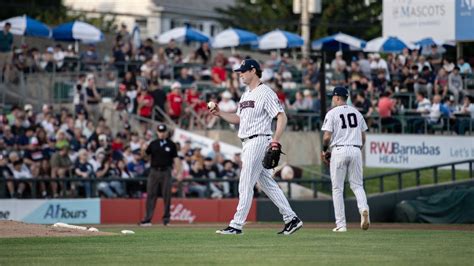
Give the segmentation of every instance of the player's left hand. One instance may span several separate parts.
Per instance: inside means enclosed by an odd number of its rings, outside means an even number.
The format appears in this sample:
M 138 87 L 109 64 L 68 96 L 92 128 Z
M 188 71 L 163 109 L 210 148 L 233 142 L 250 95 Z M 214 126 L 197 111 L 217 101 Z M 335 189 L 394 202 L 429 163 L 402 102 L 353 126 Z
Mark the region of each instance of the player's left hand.
M 331 152 L 329 151 L 323 152 L 325 151 L 321 151 L 321 161 L 326 164 L 328 165 L 330 164 Z

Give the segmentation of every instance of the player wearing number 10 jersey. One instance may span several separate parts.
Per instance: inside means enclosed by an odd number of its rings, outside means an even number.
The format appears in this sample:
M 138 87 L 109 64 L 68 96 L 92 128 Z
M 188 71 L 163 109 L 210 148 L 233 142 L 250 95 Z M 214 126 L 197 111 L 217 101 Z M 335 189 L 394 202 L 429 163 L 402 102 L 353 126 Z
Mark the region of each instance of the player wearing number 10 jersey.
M 327 154 L 331 148 L 330 171 L 332 186 L 332 193 L 336 223 L 336 228 L 333 229 L 334 232 L 343 232 L 347 231 L 346 224 L 343 194 L 345 178 L 347 174 L 350 186 L 356 197 L 359 211 L 361 215 L 361 228 L 366 231 L 370 225 L 369 214 L 369 208 L 367 202 L 366 194 L 363 187 L 362 160 L 362 156 L 361 151 L 365 141 L 365 132 L 368 128 L 362 114 L 356 109 L 346 104 L 348 96 L 348 91 L 342 87 L 336 87 L 333 92 L 332 103 L 335 107 L 328 112 L 324 120 L 322 128 L 324 132 L 323 139 L 323 143 L 322 158 L 329 158 Z

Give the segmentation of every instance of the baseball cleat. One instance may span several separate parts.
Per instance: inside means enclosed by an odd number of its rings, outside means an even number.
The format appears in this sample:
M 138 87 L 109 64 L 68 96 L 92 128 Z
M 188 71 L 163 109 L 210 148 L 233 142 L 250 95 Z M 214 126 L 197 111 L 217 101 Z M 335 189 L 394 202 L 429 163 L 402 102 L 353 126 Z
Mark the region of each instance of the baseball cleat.
M 144 221 L 141 221 L 138 225 L 142 227 L 148 227 L 152 226 L 152 225 L 151 221 L 147 221 L 143 220 Z
M 217 234 L 228 235 L 234 235 L 243 234 L 242 230 L 238 229 L 229 226 L 226 228 L 221 230 L 217 230 L 216 232 Z
M 347 232 L 347 228 L 344 226 L 340 226 L 342 227 L 337 227 L 332 230 L 334 232 Z
M 370 223 L 369 213 L 368 210 L 364 210 L 361 215 L 361 229 L 364 230 L 368 230 Z
M 291 221 L 286 224 L 282 231 L 278 232 L 278 234 L 281 234 L 288 235 L 292 234 L 298 230 L 303 226 L 303 222 L 297 217 L 295 216 Z

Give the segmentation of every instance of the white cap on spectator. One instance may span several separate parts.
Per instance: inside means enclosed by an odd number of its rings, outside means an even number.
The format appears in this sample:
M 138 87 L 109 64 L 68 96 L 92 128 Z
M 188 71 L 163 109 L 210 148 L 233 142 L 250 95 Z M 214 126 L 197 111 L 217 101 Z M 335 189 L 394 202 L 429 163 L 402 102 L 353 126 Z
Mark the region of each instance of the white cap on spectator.
M 284 71 L 282 75 L 283 79 L 291 79 L 292 77 L 292 76 L 291 72 L 287 71 Z
M 305 95 L 303 96 L 307 96 L 311 95 L 311 91 L 307 89 L 305 89 L 303 93 Z
M 88 75 L 87 73 L 86 80 L 94 79 L 94 74 L 90 73 Z
M 107 141 L 107 135 L 103 134 L 101 134 L 100 136 L 99 134 L 98 140 L 101 141 Z
M 49 105 L 48 104 L 44 104 L 42 108 L 43 112 L 44 111 L 49 109 Z
M 24 106 L 24 110 L 27 111 L 32 111 L 33 110 L 33 106 L 31 104 L 27 104 Z
M 336 56 L 342 56 L 343 55 L 342 51 L 337 51 L 336 54 Z
M 175 82 L 171 85 L 171 89 L 175 89 L 176 88 L 180 89 L 181 87 L 181 83 L 179 82 Z
M 222 94 L 222 98 L 231 99 L 232 98 L 232 94 L 228 91 L 224 91 Z
M 376 59 L 380 59 L 380 54 L 378 53 L 376 53 L 372 56 Z

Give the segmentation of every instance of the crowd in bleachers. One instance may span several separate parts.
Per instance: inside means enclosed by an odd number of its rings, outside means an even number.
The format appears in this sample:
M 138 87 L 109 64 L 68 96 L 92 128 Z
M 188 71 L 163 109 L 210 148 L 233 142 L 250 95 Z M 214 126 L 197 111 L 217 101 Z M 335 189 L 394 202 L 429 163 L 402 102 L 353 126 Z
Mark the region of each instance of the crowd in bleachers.
M 90 197 L 95 196 L 112 197 L 142 197 L 145 190 L 144 182 L 121 182 L 121 180 L 132 180 L 138 177 L 147 177 L 150 166 L 142 152 L 153 138 L 154 130 L 146 127 L 139 133 L 128 125 L 114 135 L 103 117 L 97 117 L 97 123 L 92 116 L 87 117 L 85 110 L 79 110 L 76 115 L 64 108 L 56 113 L 50 105 L 44 105 L 41 112 L 35 113 L 31 105 L 25 105 L 23 109 L 15 105 L 8 114 L 0 117 L 0 176 L 6 184 L 7 197 L 31 197 L 34 193 L 38 197 L 75 197 L 79 196 Z M 240 154 L 235 154 L 233 158 L 225 158 L 220 151 L 220 146 L 217 142 L 213 144 L 212 152 L 204 154 L 190 142 L 186 142 L 183 146 L 179 145 L 178 149 L 184 170 L 182 176 L 177 177 L 178 182 L 173 190 L 174 195 L 183 197 L 190 196 L 218 198 L 236 196 L 232 183 L 225 182 L 212 184 L 208 189 L 206 182 L 179 182 L 190 178 L 215 179 L 237 179 L 240 169 Z M 91 178 L 97 182 L 79 180 L 83 178 Z M 35 179 L 43 179 L 37 182 L 27 182 Z M 117 179 L 108 181 L 111 177 Z M 18 182 L 22 178 L 27 180 Z M 143 137 L 138 136 L 143 133 Z
M 94 45 L 89 45 L 86 51 L 77 54 L 71 45 L 65 50 L 59 45 L 48 47 L 42 52 L 35 48 L 22 47 L 14 50 L 11 63 L 3 69 L 3 78 L 10 67 L 22 72 L 65 71 L 77 68 L 79 61 L 88 74 L 80 74 L 74 79 L 73 110 L 62 109 L 54 111 L 52 106 L 45 105 L 40 113 L 34 113 L 32 105 L 14 106 L 0 118 L 0 174 L 7 179 L 7 197 L 31 196 L 33 190 L 44 197 L 73 196 L 81 195 L 89 198 L 96 191 L 103 197 L 141 197 L 145 190 L 141 182 L 106 181 L 108 176 L 130 179 L 147 175 L 150 166 L 142 156 L 141 150 L 152 138 L 155 131 L 145 126 L 135 131 L 128 126 L 124 130 L 114 134 L 100 114 L 102 98 L 99 88 L 97 65 L 105 63 L 109 74 L 99 83 L 118 89 L 113 102 L 124 124 L 128 125 L 129 115 L 134 114 L 144 118 L 163 119 L 153 108 L 158 107 L 181 127 L 197 128 L 222 126 L 221 122 L 207 111 L 206 102 L 213 101 L 224 111 L 235 111 L 243 88 L 237 73 L 231 71 L 245 58 L 237 54 L 226 57 L 223 52 L 212 50 L 206 42 L 185 55 L 174 39 L 165 47 L 157 48 L 149 38 L 139 47 L 133 47 L 130 33 L 123 26 L 117 34 L 111 53 L 102 59 Z M 473 80 L 471 67 L 462 57 L 453 62 L 444 56 L 436 45 L 426 52 L 404 50 L 399 54 L 388 54 L 384 59 L 380 54 L 352 53 L 350 58 L 339 51 L 327 67 L 326 83 L 329 91 L 335 86 L 347 86 L 351 92 L 351 103 L 365 115 L 369 125 L 382 131 L 422 133 L 446 127 L 458 134 L 472 133 L 474 114 L 473 96 L 466 83 Z M 267 59 L 261 61 L 263 72 L 262 80 L 271 85 L 290 115 L 304 113 L 315 114 L 315 126 L 319 122 L 317 116 L 320 110 L 320 75 L 319 62 L 309 59 L 296 60 L 285 53 L 280 55 L 273 51 Z M 223 158 L 217 144 L 213 153 L 204 155 L 199 149 L 192 149 L 190 142 L 179 149 L 185 171 L 180 180 L 192 177 L 232 179 L 237 177 L 240 169 L 240 158 Z M 173 193 L 180 196 L 236 197 L 233 183 L 221 182 L 207 187 L 206 183 L 182 183 L 174 188 Z M 34 189 L 31 182 L 11 182 L 18 178 L 52 178 L 38 183 Z M 307 119 L 291 119 L 293 129 L 299 130 L 307 128 Z M 78 181 L 63 182 L 69 177 L 93 177 L 101 182 Z M 208 84 L 208 89 L 200 89 L 201 84 Z
M 214 101 L 226 110 L 234 111 L 243 89 L 237 73 L 233 73 L 232 69 L 239 65 L 244 56 L 237 54 L 227 56 L 220 50 L 213 50 L 208 43 L 203 43 L 196 49 L 185 49 L 173 39 L 165 46 L 157 47 L 151 39 L 146 39 L 139 48 L 134 46 L 130 32 L 123 24 L 116 36 L 111 52 L 104 55 L 98 54 L 94 45 L 89 45 L 86 51 L 76 54 L 72 45 L 65 52 L 60 45 L 48 47 L 40 54 L 36 48 L 17 50 L 13 59 L 14 67 L 25 65 L 27 69 L 55 70 L 66 70 L 73 65 L 66 63 L 68 58 L 79 58 L 83 70 L 94 72 L 97 63 L 102 62 L 109 71 L 118 71 L 117 76 L 109 72 L 103 83 L 118 88 L 117 109 L 125 114 L 133 113 L 148 118 L 153 116 L 155 106 L 161 108 L 179 125 L 186 128 L 210 128 L 222 125 L 206 112 L 205 102 Z M 351 92 L 351 101 L 379 131 L 422 133 L 437 126 L 459 134 L 464 134 L 472 125 L 468 118 L 472 111 L 472 87 L 474 80 L 470 64 L 461 57 L 456 60 L 445 57 L 441 47 L 434 45 L 421 51 L 404 49 L 400 54 L 388 54 L 384 57 L 377 53 L 336 52 L 334 58 L 326 67 L 326 82 L 329 91 L 335 86 L 347 86 Z M 262 80 L 270 84 L 290 114 L 307 113 L 319 114 L 320 108 L 319 61 L 308 58 L 296 60 L 287 53 L 279 54 L 272 52 L 267 60 L 262 60 L 263 74 Z M 87 91 L 76 93 L 75 102 L 79 112 L 81 104 L 86 110 L 97 107 L 100 96 L 93 79 L 84 75 L 80 79 L 81 84 L 85 78 L 92 83 L 84 83 Z M 296 130 L 309 128 L 298 118 L 292 127 Z M 420 126 L 411 129 L 406 127 L 408 119 L 415 119 Z M 17 65 L 18 60 L 27 62 Z M 314 118 L 316 127 L 319 119 Z M 420 105 L 421 97 L 425 103 Z M 207 84 L 205 90 L 201 84 Z

